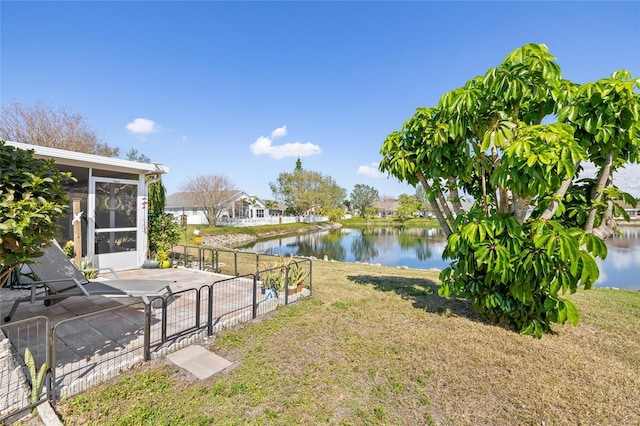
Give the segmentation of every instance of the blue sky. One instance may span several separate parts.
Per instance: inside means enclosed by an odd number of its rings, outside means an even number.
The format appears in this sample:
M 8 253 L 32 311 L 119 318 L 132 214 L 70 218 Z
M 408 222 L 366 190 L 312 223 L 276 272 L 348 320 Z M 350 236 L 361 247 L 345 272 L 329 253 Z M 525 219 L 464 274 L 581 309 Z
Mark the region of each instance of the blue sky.
M 413 194 L 415 189 L 376 172 L 383 141 L 420 107 L 435 105 L 441 95 L 501 62 L 510 51 L 527 43 L 545 43 L 557 58 L 565 78 L 581 83 L 607 77 L 615 70 L 626 69 L 640 77 L 640 2 L 246 2 L 8 1 L 0 2 L 1 38 L 0 103 L 40 104 L 81 114 L 106 144 L 120 147 L 122 154 L 132 148 L 171 168 L 164 180 L 170 194 L 178 190 L 188 178 L 206 174 L 226 175 L 238 188 L 263 198 L 274 198 L 268 186 L 283 172 L 292 171 L 299 155 L 305 168 L 333 177 L 349 194 L 356 183 L 372 186 L 382 195 Z M 616 183 L 640 195 L 640 175 L 635 168 L 620 175 Z

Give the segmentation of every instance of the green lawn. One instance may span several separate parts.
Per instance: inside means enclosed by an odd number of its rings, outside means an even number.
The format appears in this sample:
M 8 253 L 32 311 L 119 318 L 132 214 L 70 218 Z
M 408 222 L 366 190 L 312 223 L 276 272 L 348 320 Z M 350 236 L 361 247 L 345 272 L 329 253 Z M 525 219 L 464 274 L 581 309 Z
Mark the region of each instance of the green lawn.
M 216 336 L 210 349 L 234 362 L 234 367 L 203 382 L 163 360 L 124 374 L 120 379 L 58 404 L 57 408 L 66 424 L 150 425 L 313 424 L 367 425 L 379 424 L 498 425 L 529 424 L 640 424 L 640 292 L 593 289 L 570 296 L 582 313 L 580 326 L 555 326 L 555 333 L 536 340 L 487 321 L 471 311 L 469 303 L 437 296 L 437 275 L 431 272 L 319 261 L 313 263 L 314 297 L 277 311 L 270 316 Z

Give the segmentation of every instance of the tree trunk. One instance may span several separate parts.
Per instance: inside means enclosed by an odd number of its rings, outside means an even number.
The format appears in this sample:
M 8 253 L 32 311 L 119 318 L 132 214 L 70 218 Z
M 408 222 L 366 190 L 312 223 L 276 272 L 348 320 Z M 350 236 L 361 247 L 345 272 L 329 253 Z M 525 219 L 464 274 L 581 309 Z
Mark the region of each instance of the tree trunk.
M 571 186 L 573 182 L 573 177 L 571 177 L 562 182 L 560 187 L 554 195 L 554 199 L 544 211 L 540 218 L 543 220 L 550 220 L 555 213 L 558 207 L 560 202 L 559 200 L 563 199 L 566 193 Z M 575 166 L 576 170 L 577 170 L 581 162 L 577 162 Z
M 518 221 L 521 225 L 523 223 L 526 217 L 527 212 L 529 208 L 529 204 L 531 200 L 531 197 L 524 197 L 514 196 L 513 199 L 514 212 L 514 216 Z
M 586 233 L 593 233 L 594 224 L 598 208 L 598 204 L 600 204 L 604 190 L 611 177 L 611 169 L 613 161 L 613 154 L 609 153 L 606 158 L 605 164 L 601 168 L 598 173 L 598 181 L 596 186 L 593 191 L 592 199 L 591 200 L 592 206 L 585 224 L 585 228 L 584 229 Z
M 593 229 L 593 234 L 604 240 L 610 237 L 616 232 L 618 228 L 617 223 L 613 215 L 613 200 L 607 200 L 607 208 L 604 215 L 603 219 L 601 223 L 597 228 Z
M 446 198 L 443 193 L 442 190 L 438 190 L 438 199 L 443 213 L 447 220 L 451 222 L 452 221 L 454 217 L 452 212 L 446 199 Z
M 455 177 L 451 176 L 448 178 L 449 190 L 451 194 L 450 198 L 456 215 L 456 216 L 464 212 L 460 199 L 460 197 Z
M 450 225 L 443 214 L 442 210 L 438 204 L 435 200 L 429 200 L 429 203 L 438 221 L 444 232 L 447 238 L 452 233 Z M 425 194 L 431 193 L 432 189 L 425 178 L 423 174 L 419 171 L 417 171 L 417 176 L 419 180 L 423 186 L 425 190 Z
M 482 169 L 482 179 L 481 177 L 482 186 L 483 204 L 485 212 L 485 215 L 488 216 L 489 212 L 487 200 L 487 193 L 486 180 L 484 166 Z

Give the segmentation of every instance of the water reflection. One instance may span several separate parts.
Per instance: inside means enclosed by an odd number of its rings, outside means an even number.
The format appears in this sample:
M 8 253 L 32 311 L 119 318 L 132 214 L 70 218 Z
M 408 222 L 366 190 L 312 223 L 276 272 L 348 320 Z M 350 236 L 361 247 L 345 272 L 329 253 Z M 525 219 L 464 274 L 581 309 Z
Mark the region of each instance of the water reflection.
M 310 256 L 341 261 L 380 264 L 388 266 L 406 266 L 411 268 L 426 269 L 435 268 L 442 269 L 449 264 L 441 259 L 445 241 L 444 236 L 439 228 L 422 229 L 374 228 L 354 229 L 350 227 L 304 235 L 278 238 L 273 240 L 259 242 L 245 248 L 259 253 Z M 640 290 L 640 227 L 626 227 L 621 229 L 622 234 L 607 241 L 609 251 L 607 259 L 603 262 L 599 261 L 600 277 L 595 285 Z
M 445 242 L 444 236 L 439 228 L 423 229 L 406 229 L 375 227 L 377 228 L 344 228 L 318 232 L 304 235 L 280 238 L 274 240 L 262 241 L 244 248 L 259 253 L 310 256 L 348 262 L 374 263 L 389 266 L 404 266 L 421 269 L 438 268 L 444 268 L 447 264 L 441 257 Z
M 608 254 L 605 262 L 598 260 L 598 264 L 600 269 L 600 277 L 596 283 L 597 286 L 601 286 L 640 290 L 640 227 L 635 226 L 633 227 L 624 227 L 620 229 L 621 235 L 613 237 L 607 240 Z

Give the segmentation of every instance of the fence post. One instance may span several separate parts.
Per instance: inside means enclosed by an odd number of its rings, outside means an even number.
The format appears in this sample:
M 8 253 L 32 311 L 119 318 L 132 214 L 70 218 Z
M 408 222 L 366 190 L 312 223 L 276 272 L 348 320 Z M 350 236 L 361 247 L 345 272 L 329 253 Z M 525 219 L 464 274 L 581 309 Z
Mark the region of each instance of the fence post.
M 187 267 L 188 267 L 188 256 L 187 247 L 187 243 L 186 240 L 183 249 L 183 258 L 184 266 Z
M 54 391 L 55 377 L 55 357 L 54 355 L 55 345 L 54 341 L 55 337 L 53 330 L 53 327 L 49 323 L 49 319 L 46 322 L 46 341 L 45 356 L 47 364 L 49 367 L 49 371 L 47 375 L 46 384 L 46 388 L 47 398 L 52 401 L 54 401 L 55 395 Z
M 213 284 L 209 285 L 208 288 L 208 303 L 207 324 L 207 328 L 208 336 L 214 335 L 213 334 L 213 288 L 215 284 L 214 282 Z
M 258 253 L 256 253 L 256 271 L 259 271 L 260 269 L 260 263 L 259 265 L 260 259 L 260 254 Z
M 234 273 L 236 277 L 239 276 L 238 269 L 238 252 L 236 251 L 234 251 Z
M 150 337 L 151 329 L 151 303 L 145 303 L 145 309 L 144 332 L 144 337 L 143 341 L 144 349 L 144 361 L 150 361 L 151 357 L 150 350 L 151 335 Z
M 196 329 L 200 327 L 200 322 L 201 302 L 201 292 L 202 288 L 201 286 L 198 290 L 197 288 L 196 297 L 196 304 L 195 321 L 195 325 Z
M 288 305 L 288 296 L 289 290 L 288 292 L 289 273 L 289 265 L 287 265 L 285 269 L 285 278 L 284 285 L 285 301 L 285 305 Z
M 257 288 L 258 278 L 257 273 L 253 275 L 253 301 L 252 318 L 255 319 L 257 318 Z
M 312 287 L 312 261 L 313 260 L 309 259 L 309 292 L 311 296 L 313 294 Z

